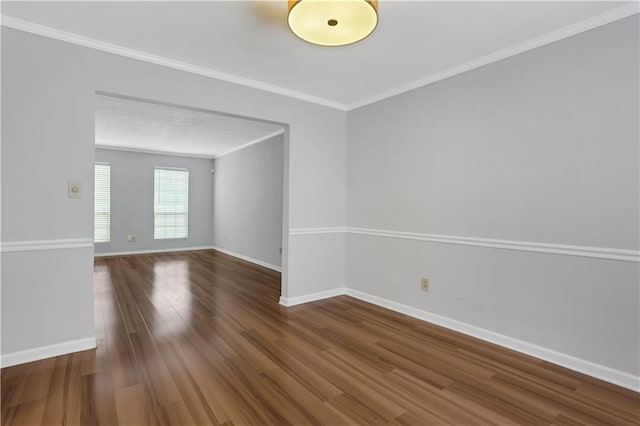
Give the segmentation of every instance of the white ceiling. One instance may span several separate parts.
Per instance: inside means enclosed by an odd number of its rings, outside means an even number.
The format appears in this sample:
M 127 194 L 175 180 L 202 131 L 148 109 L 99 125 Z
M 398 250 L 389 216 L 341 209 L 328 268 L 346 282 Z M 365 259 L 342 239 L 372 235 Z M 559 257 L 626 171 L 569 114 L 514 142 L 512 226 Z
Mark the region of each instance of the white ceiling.
M 629 7 L 630 2 L 544 2 L 540 1 L 492 2 L 449 2 L 380 0 L 378 28 L 369 38 L 353 45 L 329 48 L 309 44 L 297 38 L 288 30 L 286 22 L 287 0 L 271 1 L 151 2 L 3 2 L 3 15 L 154 55 L 221 74 L 228 74 L 227 79 L 250 79 L 249 86 L 263 84 L 265 88 L 347 109 L 451 74 L 450 70 L 460 70 L 471 63 L 480 64 L 505 56 L 496 53 L 508 48 L 512 54 L 575 33 L 575 26 L 584 29 L 607 20 L 614 8 Z M 23 22 L 8 19 L 3 25 L 44 33 Z
M 222 155 L 261 141 L 284 131 L 283 126 L 207 112 L 109 96 L 96 95 L 95 129 L 96 145 L 98 146 L 149 152 L 159 152 L 208 157 L 211 158 Z

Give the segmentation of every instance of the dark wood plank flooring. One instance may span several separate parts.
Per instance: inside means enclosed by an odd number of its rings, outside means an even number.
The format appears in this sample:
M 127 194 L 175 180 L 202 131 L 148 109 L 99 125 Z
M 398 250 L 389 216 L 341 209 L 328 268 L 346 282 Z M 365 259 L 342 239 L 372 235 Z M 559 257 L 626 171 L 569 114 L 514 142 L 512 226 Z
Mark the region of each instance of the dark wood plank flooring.
M 92 425 L 97 424 L 161 425 L 214 424 L 237 425 L 370 424 L 458 425 L 479 424 L 540 424 L 569 425 L 640 424 L 640 395 L 605 382 L 344 296 L 289 308 L 279 306 L 280 274 L 214 251 L 193 252 L 101 258 L 95 261 L 95 325 L 98 344 L 97 349 L 2 369 L 2 424 Z

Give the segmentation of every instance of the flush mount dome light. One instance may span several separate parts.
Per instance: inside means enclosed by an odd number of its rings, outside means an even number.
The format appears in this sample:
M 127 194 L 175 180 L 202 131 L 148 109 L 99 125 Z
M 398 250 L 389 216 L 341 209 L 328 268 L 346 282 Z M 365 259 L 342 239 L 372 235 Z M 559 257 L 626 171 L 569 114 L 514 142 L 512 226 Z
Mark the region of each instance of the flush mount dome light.
M 289 0 L 288 24 L 292 31 L 300 38 L 311 43 L 327 46 L 340 46 L 354 43 L 363 39 L 373 32 L 376 27 L 378 19 L 377 9 L 379 0 Z

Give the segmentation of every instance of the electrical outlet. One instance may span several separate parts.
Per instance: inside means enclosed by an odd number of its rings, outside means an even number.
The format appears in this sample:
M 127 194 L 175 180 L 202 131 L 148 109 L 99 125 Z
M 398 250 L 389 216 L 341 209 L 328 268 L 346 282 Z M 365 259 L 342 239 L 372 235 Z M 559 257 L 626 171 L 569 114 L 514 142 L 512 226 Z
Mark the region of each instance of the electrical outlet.
M 429 289 L 429 280 L 430 279 L 422 277 L 424 278 L 421 278 L 421 290 L 424 291 L 428 291 Z
M 127 241 L 130 242 L 135 242 L 136 240 L 136 235 L 128 235 L 127 237 Z

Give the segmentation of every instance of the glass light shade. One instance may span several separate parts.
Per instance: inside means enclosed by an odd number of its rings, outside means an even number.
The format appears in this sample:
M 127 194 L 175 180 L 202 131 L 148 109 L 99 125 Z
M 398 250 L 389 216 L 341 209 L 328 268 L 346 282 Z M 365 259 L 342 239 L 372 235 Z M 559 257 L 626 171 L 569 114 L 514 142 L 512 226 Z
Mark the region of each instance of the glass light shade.
M 373 32 L 377 25 L 378 18 L 377 9 L 377 0 L 289 0 L 288 24 L 292 31 L 300 38 L 310 43 L 327 46 L 340 46 L 354 43 L 363 39 Z

